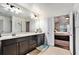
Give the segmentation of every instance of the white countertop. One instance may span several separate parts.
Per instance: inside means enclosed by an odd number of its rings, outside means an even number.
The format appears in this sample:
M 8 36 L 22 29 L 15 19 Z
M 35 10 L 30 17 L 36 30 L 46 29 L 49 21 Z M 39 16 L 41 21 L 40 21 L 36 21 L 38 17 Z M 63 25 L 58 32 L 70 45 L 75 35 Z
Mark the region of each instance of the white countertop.
M 4 40 L 16 38 L 27 36 L 35 35 L 42 34 L 44 33 L 34 33 L 28 32 L 30 33 L 21 33 L 17 34 L 14 36 L 10 35 L 8 36 L 4 36 L 0 37 L 0 40 Z

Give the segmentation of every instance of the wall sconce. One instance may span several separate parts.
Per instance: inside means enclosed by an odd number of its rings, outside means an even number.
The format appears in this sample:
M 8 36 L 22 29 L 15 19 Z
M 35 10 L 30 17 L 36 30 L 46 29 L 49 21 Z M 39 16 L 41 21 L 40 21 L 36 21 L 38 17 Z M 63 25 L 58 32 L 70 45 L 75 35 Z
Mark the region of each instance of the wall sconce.
M 38 19 L 38 15 L 33 13 L 31 15 L 32 20 L 33 19 Z

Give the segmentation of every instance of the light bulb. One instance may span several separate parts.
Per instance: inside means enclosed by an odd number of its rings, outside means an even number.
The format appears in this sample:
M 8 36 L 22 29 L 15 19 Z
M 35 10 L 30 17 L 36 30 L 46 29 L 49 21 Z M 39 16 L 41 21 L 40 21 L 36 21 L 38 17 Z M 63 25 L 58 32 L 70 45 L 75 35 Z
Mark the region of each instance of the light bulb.
M 70 18 L 65 18 L 68 20 Z

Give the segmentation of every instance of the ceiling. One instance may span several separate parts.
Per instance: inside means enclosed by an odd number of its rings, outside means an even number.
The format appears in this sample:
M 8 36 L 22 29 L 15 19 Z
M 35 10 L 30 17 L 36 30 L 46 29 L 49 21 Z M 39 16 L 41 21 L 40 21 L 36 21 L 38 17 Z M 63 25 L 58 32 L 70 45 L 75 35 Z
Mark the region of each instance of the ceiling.
M 22 4 L 18 4 L 20 5 L 27 9 L 31 10 L 32 11 L 37 12 L 32 9 L 36 8 L 41 12 L 39 13 L 43 13 L 43 15 L 48 16 L 54 16 L 65 15 L 69 13 L 69 12 L 73 10 L 73 4 L 71 3 L 20 3 Z
M 14 3 L 11 4 L 15 6 L 17 6 L 15 7 L 21 8 L 22 12 L 22 13 L 17 14 L 13 12 L 9 11 L 11 10 L 6 10 L 6 8 L 5 8 L 1 5 L 5 3 L 0 3 L 0 15 L 10 16 L 15 15 L 22 17 L 28 18 L 26 17 L 28 17 L 30 12 L 24 9 L 20 6 Z
M 56 16 L 65 15 L 69 13 L 69 12 L 73 10 L 73 4 L 71 3 L 13 3 L 16 5 L 22 8 L 22 7 L 26 9 L 24 11 L 27 11 L 22 13 L 24 14 L 21 15 L 27 16 L 30 15 L 31 12 L 39 13 L 41 16 L 51 17 L 52 16 Z M 0 6 L 0 13 L 3 12 L 4 14 L 11 15 L 11 13 L 7 12 Z

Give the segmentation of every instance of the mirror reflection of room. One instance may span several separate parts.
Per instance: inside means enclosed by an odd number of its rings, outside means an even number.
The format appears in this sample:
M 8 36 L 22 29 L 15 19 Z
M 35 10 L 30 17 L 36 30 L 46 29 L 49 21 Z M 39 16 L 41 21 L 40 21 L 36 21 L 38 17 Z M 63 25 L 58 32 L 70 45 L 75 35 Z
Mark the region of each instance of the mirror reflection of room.
M 64 15 L 60 16 L 56 16 L 54 19 L 55 23 L 54 34 L 55 32 L 55 46 L 63 48 L 69 50 L 69 15 Z
M 64 16 L 59 16 L 55 17 L 55 31 L 58 32 L 68 32 L 69 20 L 69 16 L 67 15 L 62 15 Z
M 30 30 L 30 27 L 31 25 L 30 24 L 30 22 L 33 23 L 31 22 L 32 19 L 30 18 L 30 16 L 28 16 L 27 11 L 30 14 L 30 11 L 26 9 L 26 10 L 24 8 L 21 8 L 22 7 L 16 4 L 10 4 L 10 3 L 2 3 L 0 4 L 0 37 L 3 37 L 3 36 L 15 36 L 15 35 L 22 34 L 22 33 L 26 33 L 26 32 L 32 32 L 32 30 Z M 7 7 L 5 7 L 6 5 L 14 6 L 15 8 L 18 8 L 20 10 L 16 12 L 16 10 L 15 11 L 12 11 L 13 9 L 10 7 L 10 9 L 7 9 Z M 27 22 L 29 22 L 29 24 Z M 21 11 L 19 12 L 19 11 Z M 8 6 L 9 7 L 9 6 Z M 26 24 L 27 23 L 27 24 Z
M 11 33 L 12 31 L 12 17 L 10 16 L 8 16 L 2 13 L 0 13 L 0 33 Z

